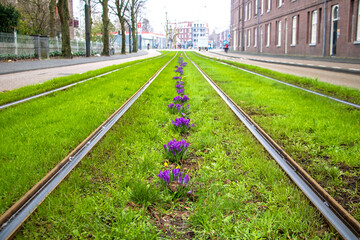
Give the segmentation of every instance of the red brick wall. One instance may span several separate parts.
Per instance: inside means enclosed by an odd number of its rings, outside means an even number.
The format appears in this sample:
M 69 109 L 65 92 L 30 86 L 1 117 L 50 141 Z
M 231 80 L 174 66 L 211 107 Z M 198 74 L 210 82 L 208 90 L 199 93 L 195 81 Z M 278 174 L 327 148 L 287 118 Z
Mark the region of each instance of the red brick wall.
M 324 0 L 283 0 L 284 4 L 279 7 L 277 6 L 278 0 L 271 0 L 271 10 L 267 12 L 267 4 L 268 0 L 264 0 L 264 13 L 260 14 L 259 25 L 263 30 L 262 41 L 262 47 L 260 46 L 261 40 L 261 35 L 259 29 L 259 46 L 254 47 L 254 31 L 257 27 L 257 20 L 255 5 L 255 0 L 236 0 L 232 0 L 231 9 L 231 30 L 232 40 L 236 39 L 236 43 L 232 43 L 235 50 L 242 50 L 238 47 L 242 32 L 242 18 L 239 13 L 241 12 L 244 1 L 247 6 L 251 2 L 251 18 L 245 21 L 245 52 L 261 52 L 265 54 L 280 54 L 297 55 L 322 56 L 323 48 L 324 14 Z M 338 24 L 339 34 L 336 46 L 336 56 L 341 57 L 347 57 L 360 58 L 360 44 L 355 42 L 359 0 L 328 0 L 326 12 L 326 29 L 325 56 L 330 56 L 330 52 L 331 28 L 332 18 L 331 14 L 333 6 L 338 4 L 339 8 L 339 17 Z M 310 44 L 311 22 L 312 11 L 317 11 L 317 33 L 316 44 Z M 297 38 L 296 45 L 291 46 L 292 30 L 292 17 L 297 15 Z M 270 40 L 270 45 L 266 48 L 266 24 L 271 23 Z M 281 45 L 277 47 L 277 23 L 281 20 Z M 251 42 L 250 47 L 247 46 L 248 32 L 249 28 L 251 31 Z M 235 38 L 233 34 L 238 34 Z

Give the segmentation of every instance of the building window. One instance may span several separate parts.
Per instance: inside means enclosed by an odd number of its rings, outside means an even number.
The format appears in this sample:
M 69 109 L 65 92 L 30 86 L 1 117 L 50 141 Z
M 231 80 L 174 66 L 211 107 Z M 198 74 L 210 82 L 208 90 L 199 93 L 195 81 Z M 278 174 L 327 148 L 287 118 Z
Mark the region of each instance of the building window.
M 281 46 L 281 21 L 278 21 L 277 29 L 278 27 L 277 31 L 278 29 L 277 34 L 278 32 L 277 39 L 277 46 Z
M 292 19 L 292 38 L 291 45 L 295 46 L 296 45 L 297 31 L 297 16 L 293 16 Z
M 270 28 L 271 24 L 269 24 L 271 23 L 267 24 L 266 35 L 266 46 L 269 47 L 270 43 Z
M 248 7 L 249 6 L 245 5 L 245 17 L 244 18 L 246 22 L 247 19 L 247 15 Z
M 249 21 L 251 18 L 251 1 L 249 4 L 248 11 L 249 9 L 248 16 Z
M 257 16 L 258 2 L 259 1 L 255 0 L 254 9 L 254 16 Z
M 360 0 L 359 2 L 358 8 L 358 12 L 357 27 L 357 34 L 356 41 L 360 41 Z
M 267 0 L 267 12 L 270 12 L 271 6 L 271 0 Z
M 248 30 L 248 47 L 250 47 L 251 39 L 251 32 L 249 28 Z
M 260 9 L 260 14 L 262 15 L 264 11 L 264 0 L 261 0 Z
M 311 25 L 311 36 L 310 40 L 311 39 L 310 43 L 311 45 L 315 45 L 316 44 L 317 34 L 317 10 L 316 10 L 312 12 Z
M 283 0 L 278 0 L 278 7 L 280 7 L 284 4 Z
M 254 46 L 256 49 L 257 45 L 257 28 L 254 28 Z

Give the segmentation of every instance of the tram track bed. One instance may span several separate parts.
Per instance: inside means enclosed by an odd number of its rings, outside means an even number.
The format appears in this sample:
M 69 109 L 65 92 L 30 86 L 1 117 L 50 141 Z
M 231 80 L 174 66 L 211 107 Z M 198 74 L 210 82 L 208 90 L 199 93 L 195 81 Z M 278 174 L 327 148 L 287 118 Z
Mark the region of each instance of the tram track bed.
M 135 66 L 123 69 L 99 78 L 95 81 L 90 81 L 69 89 L 62 91 L 22 104 L 5 109 L 0 112 L 0 157 L 1 161 L 0 168 L 0 214 L 2 214 L 66 156 L 83 140 L 131 96 L 162 66 L 173 57 L 175 53 L 156 60 L 140 63 Z
M 104 238 L 151 239 L 160 237 L 169 239 L 202 238 L 220 239 L 231 238 L 246 239 L 267 238 L 274 239 L 281 238 L 330 239 L 340 238 L 338 234 L 330 227 L 319 213 L 257 142 L 190 62 L 185 69 L 185 94 L 189 96 L 190 112 L 188 116 L 194 126 L 188 133 L 180 134 L 174 130 L 172 121 L 181 115 L 169 113 L 167 106 L 177 94 L 174 88 L 174 61 L 158 77 L 105 137 L 69 176 L 44 202 L 25 224 L 16 237 L 18 239 L 44 239 Z M 157 174 L 162 170 L 174 168 L 176 164 L 165 164 L 163 145 L 173 138 L 183 139 L 190 143 L 188 152 L 182 163 L 182 170 L 190 175 L 189 186 L 193 192 L 190 197 L 176 198 L 161 187 Z
M 74 74 L 69 76 L 59 77 L 53 79 L 40 84 L 36 84 L 9 91 L 0 92 L 0 110 L 2 105 L 8 104 L 14 102 L 39 94 L 59 88 L 82 81 L 92 78 L 96 78 L 97 76 L 105 74 L 122 69 L 141 62 L 147 61 L 158 58 L 164 55 L 164 52 L 162 55 L 150 58 L 143 59 L 132 61 L 127 62 L 120 64 L 114 65 L 91 71 L 79 74 Z
M 290 87 L 236 69 L 213 61 L 205 60 L 193 54 L 188 54 L 197 64 L 257 123 L 332 196 L 358 221 L 360 220 L 360 197 L 359 193 L 360 169 L 360 145 L 359 141 L 360 137 L 359 127 L 360 123 L 360 113 L 359 109 L 351 107 Z
M 200 55 L 200 56 L 211 59 L 215 61 L 222 62 L 226 64 L 246 70 L 272 78 L 276 80 L 282 81 L 286 83 L 293 84 L 300 87 L 326 95 L 332 97 L 358 105 L 360 105 L 360 91 L 357 89 L 349 87 L 336 85 L 320 81 L 315 78 L 295 76 L 290 74 L 282 73 L 254 65 L 245 64 L 240 62 L 236 62 L 206 55 Z M 359 76 L 354 75 L 355 78 Z

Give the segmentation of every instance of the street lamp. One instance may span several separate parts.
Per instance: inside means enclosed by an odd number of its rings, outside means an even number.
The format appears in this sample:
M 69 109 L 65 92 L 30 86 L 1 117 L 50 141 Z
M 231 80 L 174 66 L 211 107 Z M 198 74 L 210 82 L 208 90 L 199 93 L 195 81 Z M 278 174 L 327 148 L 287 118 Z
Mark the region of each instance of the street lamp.
M 91 0 L 85 0 L 85 32 L 86 50 L 86 57 L 90 57 L 90 24 L 89 7 L 89 1 Z

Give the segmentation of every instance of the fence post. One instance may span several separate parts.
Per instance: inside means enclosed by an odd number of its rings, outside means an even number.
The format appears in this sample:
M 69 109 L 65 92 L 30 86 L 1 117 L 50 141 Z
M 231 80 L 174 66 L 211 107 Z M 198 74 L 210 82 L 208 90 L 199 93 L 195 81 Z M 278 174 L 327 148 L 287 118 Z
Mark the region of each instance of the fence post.
M 37 59 L 41 59 L 41 55 L 40 42 L 40 36 L 38 35 L 30 35 L 33 37 L 34 45 L 34 52 Z
M 15 50 L 14 54 L 17 55 L 18 55 L 18 51 L 17 36 L 17 32 L 15 28 L 14 30 L 14 42 Z

